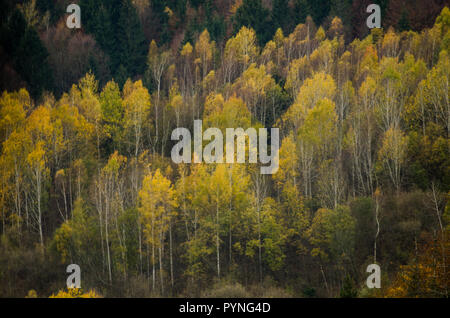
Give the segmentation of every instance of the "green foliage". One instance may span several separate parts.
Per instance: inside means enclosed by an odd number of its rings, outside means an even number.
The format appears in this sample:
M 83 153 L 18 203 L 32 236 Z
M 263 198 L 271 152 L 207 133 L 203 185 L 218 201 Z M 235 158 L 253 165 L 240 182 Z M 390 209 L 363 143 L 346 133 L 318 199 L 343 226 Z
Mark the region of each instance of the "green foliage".
M 98 260 L 93 250 L 96 235 L 98 235 L 96 222 L 88 213 L 85 204 L 81 198 L 78 198 L 75 202 L 73 211 L 72 212 L 72 218 L 63 223 L 55 232 L 51 247 L 60 257 L 60 259 L 63 264 L 76 263 L 81 266 L 85 266 L 91 262 Z
M 284 246 L 288 238 L 283 227 L 283 221 L 282 216 L 276 210 L 276 203 L 269 197 L 264 204 L 261 214 L 261 223 L 262 243 L 264 260 L 272 271 L 276 271 L 281 269 L 284 263 L 285 256 Z
M 408 147 L 410 162 L 409 169 L 409 173 L 413 182 L 422 189 L 426 189 L 431 183 L 433 181 L 440 185 L 443 189 L 447 189 L 450 183 L 449 158 L 449 152 L 448 141 L 441 136 L 442 131 L 434 124 L 430 124 L 426 129 L 426 135 L 424 136 L 416 132 L 411 132 L 409 136 L 409 142 Z
M 354 287 L 354 283 L 352 278 L 348 275 L 347 275 L 344 280 L 344 282 L 340 292 L 340 297 L 343 298 L 356 298 L 357 295 L 357 291 Z
M 108 153 L 112 153 L 112 150 L 120 149 L 122 135 L 123 133 L 123 127 L 124 109 L 122 103 L 121 94 L 118 85 L 113 81 L 107 83 L 100 95 L 100 99 L 102 114 L 102 124 L 106 135 L 109 141 L 105 143 L 108 147 L 111 143 L 113 149 L 109 149 Z
M 307 235 L 311 243 L 314 247 L 311 251 L 312 256 L 316 257 L 325 262 L 334 260 L 341 261 L 348 261 L 352 259 L 353 255 L 355 240 L 355 222 L 347 207 L 339 207 L 335 210 L 330 210 L 322 209 L 318 210 L 307 233 Z
M 350 205 L 351 214 L 356 222 L 356 226 L 357 230 L 355 234 L 355 259 L 362 263 L 372 253 L 376 232 L 376 228 L 375 205 L 374 201 L 370 198 L 356 198 Z

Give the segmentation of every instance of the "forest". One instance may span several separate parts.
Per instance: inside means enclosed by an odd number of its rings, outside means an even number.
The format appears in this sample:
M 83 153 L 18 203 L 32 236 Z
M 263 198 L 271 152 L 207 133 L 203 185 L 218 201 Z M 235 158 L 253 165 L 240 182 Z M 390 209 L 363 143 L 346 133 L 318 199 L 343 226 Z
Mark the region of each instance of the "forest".
M 4 0 L 0 13 L 0 297 L 416 297 L 449 298 L 450 264 L 450 7 L 447 1 L 257 0 L 137 0 L 21 1 Z M 193 132 L 195 120 L 202 120 L 204 130 L 215 127 L 225 134 L 226 128 L 279 128 L 279 170 L 273 174 L 260 174 L 262 163 L 204 163 L 176 163 L 171 159 L 172 131 L 182 126 Z M 366 6 L 372 2 L 381 5 L 383 27 L 368 29 Z M 81 7 L 81 29 L 68 29 L 65 8 L 72 2 Z M 82 289 L 66 289 L 67 265 L 80 265 Z M 381 288 L 367 288 L 367 268 L 372 263 L 381 267 Z

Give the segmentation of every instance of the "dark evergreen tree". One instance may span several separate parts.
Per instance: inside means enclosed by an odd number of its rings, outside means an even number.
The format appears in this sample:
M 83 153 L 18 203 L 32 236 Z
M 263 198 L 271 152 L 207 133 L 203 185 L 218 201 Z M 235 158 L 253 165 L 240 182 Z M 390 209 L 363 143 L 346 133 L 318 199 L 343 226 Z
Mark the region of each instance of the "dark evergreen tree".
M 122 2 L 122 7 L 120 11 L 117 26 L 117 57 L 120 63 L 123 64 L 126 69 L 129 76 L 135 76 L 143 73 L 145 68 L 147 47 L 146 42 L 136 10 L 130 0 Z
M 48 51 L 42 43 L 35 29 L 27 24 L 22 14 L 18 9 L 14 9 L 11 14 L 6 17 L 2 24 L 0 34 L 0 42 L 12 62 L 14 68 L 27 83 L 29 87 L 30 94 L 35 98 L 39 97 L 44 90 L 50 90 L 53 86 L 53 79 L 52 72 L 48 64 Z
M 318 25 L 322 24 L 323 20 L 329 15 L 330 11 L 330 0 L 308 0 L 308 5 L 310 10 L 310 14 L 314 21 L 316 25 Z
M 189 0 L 190 3 L 192 7 L 197 8 L 198 8 L 205 3 L 205 0 Z
M 96 28 L 97 30 L 97 25 L 100 21 L 99 13 L 102 3 L 98 1 L 94 0 L 81 0 L 79 4 L 80 6 L 81 12 L 83 12 L 82 17 L 82 23 L 83 27 L 87 32 L 95 34 Z
M 243 4 L 239 7 L 235 15 L 234 20 L 234 30 L 236 34 L 242 26 L 250 27 L 254 29 L 256 33 L 259 44 L 263 45 L 272 38 L 275 30 L 270 20 L 270 11 L 262 6 L 261 0 L 244 0 Z
M 184 21 L 186 14 L 187 0 L 174 0 L 174 2 L 173 6 L 177 15 L 181 21 Z
M 271 18 L 273 26 L 276 29 L 281 28 L 285 34 L 292 32 L 292 22 L 289 5 L 288 6 L 289 0 L 274 0 L 272 9 Z
M 125 70 L 120 71 L 120 76 L 131 77 L 144 73 L 145 65 L 145 61 L 147 49 L 147 45 L 137 12 L 130 0 L 108 0 L 101 2 L 93 0 L 81 0 L 80 4 L 83 14 L 83 25 L 88 33 L 92 33 L 102 49 L 108 54 L 109 58 L 111 73 L 115 75 L 119 72 L 119 66 L 122 65 Z
M 310 9 L 309 5 L 308 0 L 295 0 L 294 6 L 294 10 L 293 10 L 291 15 L 293 20 L 294 26 L 294 28 L 297 24 L 301 23 L 305 23 L 307 16 L 310 15 Z
M 331 0 L 330 7 L 330 13 L 332 17 L 338 16 L 336 17 L 338 17 L 342 20 L 343 24 L 347 26 L 350 25 L 352 4 L 352 0 Z
M 128 77 L 127 71 L 123 64 L 120 64 L 115 73 L 115 78 L 114 76 L 115 83 L 116 81 L 120 88 L 122 88 L 126 81 Z
M 207 19 L 206 28 L 209 32 L 212 40 L 219 42 L 222 40 L 225 34 L 226 28 L 225 22 L 223 17 L 216 14 L 213 15 Z
M 156 30 L 159 35 L 158 45 L 163 45 L 170 42 L 172 38 L 173 34 L 169 27 L 169 18 L 165 10 L 166 5 L 167 7 L 167 1 L 163 0 L 154 0 L 150 2 L 152 7 L 153 16 L 152 18 L 156 27 Z
M 92 32 L 95 36 L 96 40 L 103 49 L 108 52 L 115 52 L 117 44 L 115 40 L 115 30 L 113 29 L 111 13 L 110 14 L 109 8 L 102 4 L 99 8 L 97 14 L 95 18 L 97 20 L 95 24 L 94 28 Z M 117 67 L 117 61 L 111 59 L 111 66 Z
M 30 86 L 30 91 L 31 95 L 36 97 L 40 95 L 43 90 L 49 90 L 53 87 L 52 78 L 52 73 L 47 61 L 48 55 L 48 51 L 42 43 L 36 31 L 31 27 L 27 27 L 23 36 L 19 43 L 14 60 L 15 68 L 27 82 Z
M 389 6 L 389 4 L 390 0 L 374 0 L 374 4 L 375 3 L 379 5 L 380 5 L 381 12 L 382 18 L 385 15 L 386 11 Z
M 193 21 L 192 21 L 187 25 L 183 40 L 182 45 L 186 44 L 188 42 L 193 43 L 195 38 L 195 35 L 198 30 L 198 25 L 196 20 L 194 17 Z
M 368 256 L 373 254 L 373 245 L 374 243 L 373 238 L 375 237 L 377 228 L 375 214 L 375 202 L 370 198 L 362 197 L 354 200 L 350 205 L 352 215 L 356 221 L 358 230 L 355 235 L 355 257 L 354 261 L 357 266 L 363 266 Z
M 408 13 L 406 9 L 405 8 L 402 12 L 402 14 L 399 21 L 397 25 L 397 29 L 400 31 L 405 31 L 410 29 L 409 17 Z

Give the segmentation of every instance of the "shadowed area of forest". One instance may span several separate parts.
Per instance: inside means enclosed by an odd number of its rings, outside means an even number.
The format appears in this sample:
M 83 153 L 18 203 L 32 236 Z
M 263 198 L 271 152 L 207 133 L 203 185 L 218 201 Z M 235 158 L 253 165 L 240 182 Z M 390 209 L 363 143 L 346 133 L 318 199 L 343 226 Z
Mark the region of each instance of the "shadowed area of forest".
M 450 9 L 441 1 L 407 1 L 376 1 L 382 9 L 382 28 L 367 29 L 367 1 L 252 0 L 218 1 L 80 0 L 82 29 L 67 29 L 65 7 L 73 1 L 7 1 L 0 13 L 0 223 L 0 297 L 448 297 L 450 246 L 450 112 L 449 89 L 450 65 Z M 280 128 L 279 170 L 271 175 L 260 174 L 261 163 L 219 163 L 173 163 L 171 131 L 182 126 L 192 131 L 197 118 L 203 121 L 203 131 L 216 126 L 225 134 L 226 128 Z M 68 264 L 80 265 L 82 290 L 66 290 Z M 366 285 L 368 264 L 380 264 L 382 288 L 369 289 Z

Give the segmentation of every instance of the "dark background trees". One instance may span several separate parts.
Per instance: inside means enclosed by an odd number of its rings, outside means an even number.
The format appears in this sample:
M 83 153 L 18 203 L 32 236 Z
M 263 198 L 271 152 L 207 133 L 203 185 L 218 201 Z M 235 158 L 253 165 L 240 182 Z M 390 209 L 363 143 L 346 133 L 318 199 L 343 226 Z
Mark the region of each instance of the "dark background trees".
M 83 29 L 71 31 L 65 27 L 64 1 L 13 3 L 2 12 L 1 39 L 2 93 L 0 97 L 0 296 L 51 295 L 65 286 L 65 265 L 72 263 L 82 265 L 83 285 L 105 296 L 244 296 L 263 297 L 448 296 L 448 253 L 450 164 L 448 94 L 450 9 L 429 5 L 434 19 L 401 11 L 390 1 L 379 1 L 387 16 L 382 29 L 368 30 L 365 25 L 364 1 L 211 1 L 81 0 Z M 171 132 L 178 127 L 192 128 L 194 119 L 203 119 L 204 127 L 279 127 L 281 147 L 278 173 L 262 176 L 259 164 L 173 164 Z M 367 264 L 381 264 L 383 288 L 377 291 L 365 289 Z

